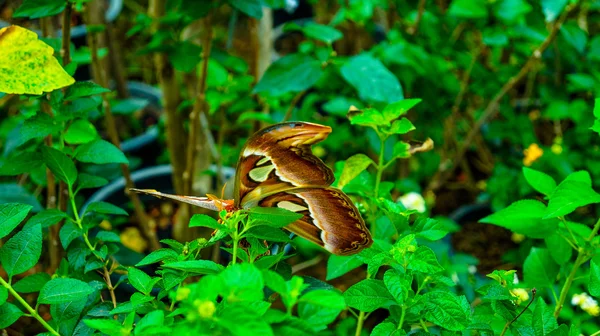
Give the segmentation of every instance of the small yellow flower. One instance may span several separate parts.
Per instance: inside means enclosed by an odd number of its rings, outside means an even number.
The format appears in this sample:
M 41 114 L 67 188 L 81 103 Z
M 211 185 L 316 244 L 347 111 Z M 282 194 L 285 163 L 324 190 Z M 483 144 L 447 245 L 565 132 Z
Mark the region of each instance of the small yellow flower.
M 216 308 L 215 304 L 211 301 L 202 301 L 201 303 L 197 305 L 198 309 L 198 313 L 201 318 L 206 319 L 212 318 L 216 310 Z
M 600 308 L 598 305 L 594 305 L 596 306 L 592 306 L 587 308 L 582 309 L 585 311 L 590 315 L 593 316 L 600 316 Z
M 529 299 L 529 295 L 528 291 L 522 288 L 516 288 L 511 290 L 510 291 L 510 292 L 513 296 L 517 298 L 517 304 L 519 304 L 522 302 L 528 301 Z
M 317 157 L 321 158 L 325 156 L 326 154 L 326 150 L 321 146 L 316 146 L 314 147 L 313 148 L 313 154 Z
M 582 293 L 573 295 L 571 302 L 572 305 L 578 306 L 587 313 L 592 316 L 600 316 L 600 308 L 597 301 L 588 295 L 588 294 L 584 292 Z
M 177 289 L 176 296 L 176 301 L 181 301 L 186 299 L 189 295 L 191 291 L 191 289 L 186 287 L 180 287 Z
M 126 247 L 134 251 L 141 253 L 147 248 L 148 244 L 146 240 L 142 237 L 139 230 L 135 227 L 129 227 L 121 232 L 120 236 L 122 244 Z
M 109 231 L 112 230 L 112 226 L 110 222 L 109 221 L 105 219 L 99 225 L 99 227 Z
M 535 120 L 539 119 L 539 118 L 541 114 L 539 110 L 531 110 L 533 111 L 529 112 L 528 116 L 531 121 L 535 121 Z
M 522 242 L 526 237 L 522 234 L 516 233 L 512 233 L 511 240 L 514 242 L 518 244 Z
M 523 159 L 523 164 L 526 166 L 530 166 L 538 159 L 542 156 L 544 152 L 543 151 L 537 144 L 533 143 L 526 149 L 523 152 L 525 156 Z

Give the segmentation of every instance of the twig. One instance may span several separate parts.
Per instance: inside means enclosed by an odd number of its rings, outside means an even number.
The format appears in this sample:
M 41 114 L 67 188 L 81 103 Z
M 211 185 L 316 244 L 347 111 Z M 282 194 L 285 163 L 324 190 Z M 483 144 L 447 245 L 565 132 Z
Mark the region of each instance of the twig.
M 149 219 L 145 211 L 144 207 L 137 194 L 128 190 L 135 187 L 130 172 L 128 164 L 121 164 L 120 167 L 126 183 L 125 194 L 129 197 L 133 204 L 140 228 L 141 232 L 149 242 L 151 249 L 155 250 L 161 247 L 154 230 L 150 225 Z M 88 35 L 88 43 L 90 50 L 92 61 L 92 67 L 95 78 L 99 79 L 99 84 L 105 87 L 107 86 L 107 81 L 98 56 L 98 42 L 96 33 L 92 33 Z M 120 141 L 114 118 L 112 114 L 111 108 L 107 93 L 102 93 L 102 104 L 104 109 L 106 125 L 110 140 L 116 147 L 120 148 Z M 88 24 L 90 23 L 90 7 L 86 5 L 85 12 L 85 19 Z
M 117 302 L 116 297 L 114 292 L 114 288 L 112 284 L 112 282 L 110 278 L 110 274 L 105 264 L 103 267 L 103 275 L 105 279 L 106 284 L 110 294 L 113 305 L 113 309 L 117 307 Z
M 293 266 L 292 269 L 292 274 L 294 274 L 300 271 L 311 267 L 316 265 L 323 259 L 323 255 L 320 254 L 315 257 L 309 260 L 300 263 Z
M 552 26 L 549 34 L 543 42 L 537 47 L 517 74 L 509 79 L 489 103 L 466 137 L 461 146 L 452 159 L 447 162 L 442 162 L 437 174 L 426 189 L 434 191 L 440 188 L 450 177 L 453 172 L 464 156 L 470 145 L 484 124 L 496 115 L 501 100 L 509 92 L 527 75 L 536 62 L 541 58 L 542 54 L 555 38 L 562 24 L 566 19 L 568 15 L 576 6 L 570 6 Z
M 298 103 L 303 97 L 307 92 L 307 90 L 304 90 L 299 92 L 295 95 L 290 103 L 290 104 L 282 121 L 284 122 L 289 120 L 291 117 L 294 109 Z
M 183 194 L 183 175 L 185 167 L 186 140 L 187 139 L 184 127 L 184 121 L 182 116 L 178 111 L 180 99 L 179 85 L 175 74 L 175 70 L 168 59 L 167 54 L 163 53 L 154 53 L 154 61 L 160 86 L 163 93 L 164 108 L 166 116 L 166 122 L 167 144 L 169 150 L 171 163 L 173 167 L 173 172 L 172 177 L 176 193 Z M 160 28 L 160 19 L 165 15 L 166 7 L 166 0 L 149 0 L 149 5 L 148 14 L 153 20 L 153 32 L 156 33 Z
M 531 289 L 532 297 L 528 304 L 527 305 L 521 312 L 510 321 L 507 322 L 504 327 L 500 335 L 501 336 L 503 336 L 506 332 L 512 323 L 513 323 L 519 319 L 521 315 L 525 312 L 534 301 L 536 294 L 537 291 L 536 288 Z
M 420 22 L 424 13 L 426 0 L 420 0 L 418 5 L 418 9 L 416 18 L 413 26 L 409 27 L 408 32 L 411 35 L 415 35 L 417 34 Z

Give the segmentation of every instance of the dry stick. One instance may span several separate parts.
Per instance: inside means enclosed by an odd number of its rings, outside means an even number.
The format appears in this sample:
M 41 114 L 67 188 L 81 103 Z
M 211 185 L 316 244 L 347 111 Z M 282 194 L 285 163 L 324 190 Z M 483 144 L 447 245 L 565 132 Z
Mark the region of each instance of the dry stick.
M 426 0 L 420 0 L 418 6 L 418 10 L 414 25 L 409 28 L 408 33 L 411 35 L 415 35 L 418 31 L 419 25 L 423 15 L 425 8 L 425 6 Z
M 426 189 L 434 191 L 438 189 L 448 180 L 458 164 L 460 163 L 473 140 L 474 140 L 480 129 L 488 120 L 495 116 L 498 111 L 498 107 L 501 100 L 509 92 L 525 77 L 536 62 L 541 58 L 542 54 L 555 38 L 562 24 L 575 6 L 572 6 L 564 12 L 562 16 L 552 25 L 550 33 L 542 43 L 536 48 L 518 73 L 507 82 L 503 86 L 500 90 L 489 103 L 480 117 L 476 122 L 459 149 L 452 159 L 447 162 L 442 163 L 438 172 Z
M 161 247 L 155 232 L 151 226 L 149 219 L 145 211 L 144 207 L 137 194 L 128 190 L 135 187 L 127 164 L 121 164 L 120 166 L 126 185 L 125 192 L 132 202 L 134 207 L 135 212 L 138 219 L 140 228 L 142 233 L 149 242 L 152 250 L 156 250 Z M 90 33 L 88 37 L 89 44 L 92 61 L 92 67 L 94 74 L 101 86 L 106 87 L 107 85 L 105 74 L 102 70 L 98 54 L 98 46 L 97 33 Z M 106 125 L 110 140 L 116 147 L 120 148 L 120 142 L 114 118 L 111 111 L 111 107 L 109 102 L 107 93 L 102 93 L 102 104 L 104 109 Z M 90 13 L 90 7 L 86 5 L 85 14 L 86 21 L 89 25 Z
M 166 122 L 167 144 L 170 154 L 170 159 L 173 169 L 172 176 L 176 194 L 183 194 L 183 175 L 185 167 L 186 139 L 183 118 L 177 111 L 180 100 L 179 86 L 175 74 L 175 70 L 169 61 L 166 53 L 155 53 L 154 60 L 160 86 L 163 93 L 164 108 L 166 116 Z M 154 20 L 153 27 L 154 32 L 158 31 L 160 27 L 160 20 L 165 14 L 166 0 L 149 0 L 149 5 L 148 14 Z
M 62 247 L 59 240 L 60 222 L 55 225 L 50 226 L 49 231 L 49 239 L 48 243 L 49 253 L 49 266 L 47 272 L 53 274 L 59 266 L 62 256 Z M 55 177 L 48 167 L 46 171 L 47 186 L 46 205 L 47 209 L 55 209 L 57 206 L 57 190 Z M 42 36 L 49 37 L 52 31 L 49 26 L 49 17 L 41 18 L 42 26 Z M 52 117 L 54 117 L 53 113 L 48 101 L 45 99 L 42 103 L 42 111 Z M 44 140 L 46 146 L 51 147 L 53 143 L 52 135 L 47 135 Z
M 501 336 L 503 336 L 506 332 L 512 323 L 513 323 L 519 319 L 522 314 L 526 311 L 533 302 L 535 298 L 537 290 L 536 291 L 536 287 L 531 290 L 532 294 L 532 298 L 531 299 L 524 309 L 516 316 L 510 321 L 507 322 L 504 327 L 500 335 Z

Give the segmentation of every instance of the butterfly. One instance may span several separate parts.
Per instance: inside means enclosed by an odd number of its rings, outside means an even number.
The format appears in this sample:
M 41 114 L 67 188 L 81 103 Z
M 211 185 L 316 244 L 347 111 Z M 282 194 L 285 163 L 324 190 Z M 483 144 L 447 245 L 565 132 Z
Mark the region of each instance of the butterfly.
M 285 122 L 266 127 L 251 136 L 241 151 L 236 170 L 233 200 L 222 200 L 213 196 L 203 197 L 172 195 L 148 189 L 132 189 L 133 191 L 176 200 L 216 211 L 223 209 L 230 211 L 255 207 L 276 207 L 286 209 L 302 215 L 300 219 L 284 228 L 314 243 L 337 255 L 349 255 L 357 253 L 371 245 L 373 240 L 358 210 L 349 197 L 340 190 L 330 186 L 334 181 L 333 171 L 312 153 L 311 146 L 324 140 L 332 131 L 331 127 L 307 122 Z

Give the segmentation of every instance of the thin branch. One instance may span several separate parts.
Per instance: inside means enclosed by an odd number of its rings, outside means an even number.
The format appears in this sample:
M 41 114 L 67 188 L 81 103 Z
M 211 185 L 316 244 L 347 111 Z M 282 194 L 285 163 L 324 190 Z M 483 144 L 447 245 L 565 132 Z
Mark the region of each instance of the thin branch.
M 570 6 L 552 26 L 549 34 L 543 42 L 536 48 L 517 74 L 509 79 L 489 103 L 466 137 L 461 146 L 452 159 L 447 162 L 442 162 L 438 172 L 429 185 L 427 189 L 434 191 L 440 188 L 449 178 L 466 153 L 468 149 L 483 125 L 497 114 L 500 101 L 519 83 L 523 80 L 532 68 L 541 58 L 542 54 L 552 42 L 555 38 L 561 26 L 575 6 Z
M 283 122 L 288 121 L 291 117 L 294 109 L 299 102 L 304 96 L 307 92 L 307 90 L 305 90 L 298 92 L 293 98 L 288 108 L 282 121 Z
M 128 164 L 121 164 L 120 167 L 126 184 L 125 193 L 132 201 L 140 229 L 142 233 L 149 242 L 151 249 L 155 250 L 161 247 L 156 235 L 155 231 L 150 225 L 150 221 L 145 211 L 144 207 L 137 194 L 129 191 L 131 188 L 135 188 L 130 172 Z M 107 87 L 107 80 L 98 56 L 98 41 L 96 32 L 88 34 L 88 43 L 90 50 L 92 61 L 92 67 L 95 78 L 97 78 L 101 86 Z M 105 115 L 106 127 L 111 141 L 116 147 L 120 148 L 120 141 L 113 114 L 111 108 L 107 93 L 102 93 L 102 103 Z M 86 23 L 90 24 L 90 7 L 86 5 L 85 12 L 85 19 Z
M 537 291 L 536 288 L 531 289 L 532 297 L 528 304 L 527 305 L 521 312 L 510 321 L 507 322 L 504 327 L 500 335 L 501 336 L 503 336 L 506 332 L 512 323 L 513 323 L 519 319 L 521 315 L 525 312 L 534 301 L 536 294 Z

